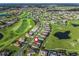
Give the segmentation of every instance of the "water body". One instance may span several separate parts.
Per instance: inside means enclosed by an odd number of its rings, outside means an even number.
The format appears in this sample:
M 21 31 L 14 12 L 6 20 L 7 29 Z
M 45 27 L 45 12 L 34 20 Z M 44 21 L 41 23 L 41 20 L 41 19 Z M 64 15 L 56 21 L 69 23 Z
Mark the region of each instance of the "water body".
M 72 24 L 72 26 L 77 27 L 79 26 L 79 24 Z
M 5 16 L 12 16 L 10 14 L 4 13 L 0 13 L 0 17 Z
M 70 31 L 67 31 L 63 32 L 57 32 L 53 35 L 59 39 L 70 39 L 69 35 L 70 33 Z
M 0 41 L 3 37 L 3 34 L 1 32 L 0 35 Z

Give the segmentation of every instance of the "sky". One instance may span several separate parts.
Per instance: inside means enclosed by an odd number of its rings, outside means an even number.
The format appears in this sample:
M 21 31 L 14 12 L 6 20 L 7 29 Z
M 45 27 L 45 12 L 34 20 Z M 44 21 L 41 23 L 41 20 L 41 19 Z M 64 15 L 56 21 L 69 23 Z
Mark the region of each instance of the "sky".
M 0 0 L 0 3 L 79 3 L 79 0 Z

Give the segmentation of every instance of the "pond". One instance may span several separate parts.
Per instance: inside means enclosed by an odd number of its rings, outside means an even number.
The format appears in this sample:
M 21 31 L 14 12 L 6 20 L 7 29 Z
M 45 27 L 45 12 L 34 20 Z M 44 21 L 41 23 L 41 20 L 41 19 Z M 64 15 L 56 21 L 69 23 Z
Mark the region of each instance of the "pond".
M 72 26 L 77 27 L 79 26 L 79 24 L 72 24 Z
M 57 32 L 53 35 L 59 39 L 70 39 L 69 35 L 70 33 L 70 31 L 67 31 L 63 32 Z
M 3 37 L 3 34 L 1 32 L 0 35 L 0 41 Z

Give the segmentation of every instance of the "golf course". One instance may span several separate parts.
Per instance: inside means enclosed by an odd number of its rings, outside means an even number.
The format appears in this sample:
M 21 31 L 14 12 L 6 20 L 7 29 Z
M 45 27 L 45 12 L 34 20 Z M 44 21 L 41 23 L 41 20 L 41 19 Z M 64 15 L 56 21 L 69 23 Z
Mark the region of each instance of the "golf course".
M 79 54 L 79 26 L 75 26 L 71 25 L 74 24 L 79 25 L 79 20 L 72 20 L 74 21 L 70 20 L 65 23 L 67 24 L 62 25 L 57 23 L 53 24 L 51 24 L 51 28 L 52 26 L 51 32 L 47 39 L 46 38 L 45 49 L 53 50 L 51 49 L 67 49 L 69 51 L 78 51 Z M 58 32 L 58 36 L 62 37 L 60 38 L 59 39 L 56 35 Z M 70 33 L 65 33 L 68 32 Z M 69 38 L 64 38 L 67 37 Z M 65 35 L 64 36 L 64 34 L 65 34 Z

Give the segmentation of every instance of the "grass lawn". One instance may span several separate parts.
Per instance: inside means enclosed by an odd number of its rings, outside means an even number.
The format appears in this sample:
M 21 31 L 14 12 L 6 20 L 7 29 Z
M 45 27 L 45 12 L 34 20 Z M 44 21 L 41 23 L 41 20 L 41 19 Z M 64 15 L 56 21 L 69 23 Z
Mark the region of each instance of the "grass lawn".
M 78 27 L 74 27 L 70 24 L 74 22 L 77 24 L 79 24 L 79 20 L 75 20 L 77 21 L 69 21 L 67 25 L 68 26 L 56 24 L 51 24 L 52 30 L 51 28 L 51 33 L 50 34 L 46 40 L 45 47 L 47 49 L 58 49 L 56 48 L 67 49 L 69 51 L 78 51 L 79 53 L 79 25 Z M 66 31 L 70 31 L 70 35 L 69 33 L 70 39 L 62 39 L 60 40 L 56 37 L 53 35 L 57 32 L 65 32 Z

